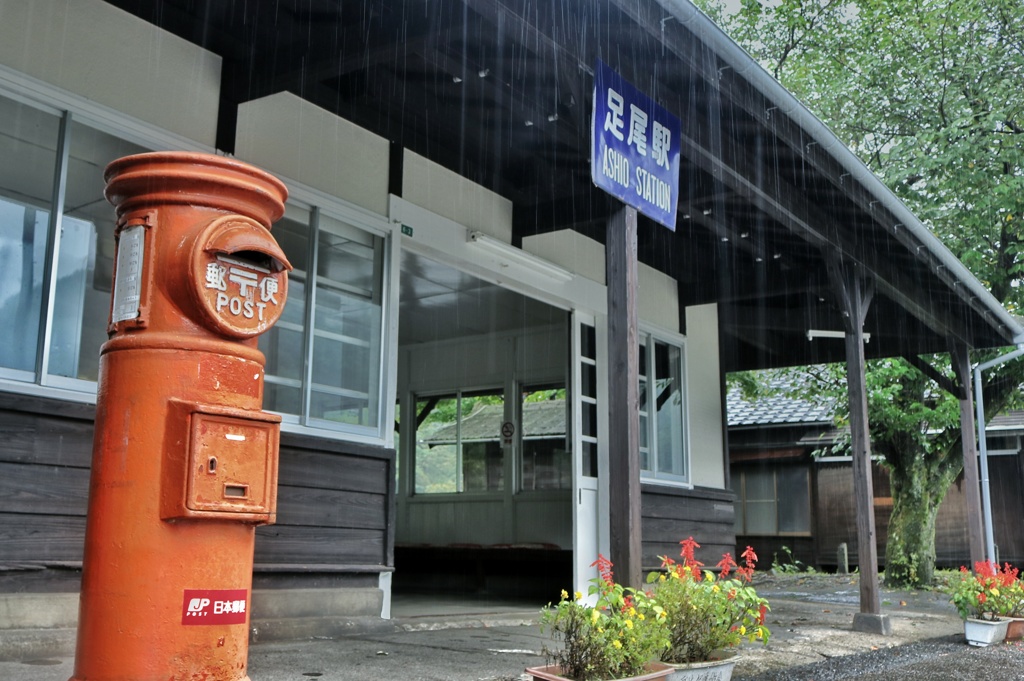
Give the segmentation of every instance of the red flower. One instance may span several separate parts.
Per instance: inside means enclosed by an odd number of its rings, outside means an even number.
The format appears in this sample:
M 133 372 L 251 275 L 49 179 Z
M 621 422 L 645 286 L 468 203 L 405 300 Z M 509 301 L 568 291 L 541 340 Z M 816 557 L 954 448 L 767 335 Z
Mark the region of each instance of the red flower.
M 613 563 L 601 554 L 599 554 L 597 560 L 591 564 L 591 567 L 596 566 L 603 581 L 609 586 L 614 586 L 614 580 L 612 571 Z
M 684 565 L 689 567 L 693 570 L 699 570 L 699 568 L 703 567 L 703 563 L 696 560 L 694 556 L 695 549 L 700 547 L 692 536 L 687 539 L 680 542 L 682 547 L 680 556 L 684 559 Z
M 733 559 L 730 553 L 725 553 L 717 565 L 721 572 L 721 577 L 726 578 L 737 565 Z

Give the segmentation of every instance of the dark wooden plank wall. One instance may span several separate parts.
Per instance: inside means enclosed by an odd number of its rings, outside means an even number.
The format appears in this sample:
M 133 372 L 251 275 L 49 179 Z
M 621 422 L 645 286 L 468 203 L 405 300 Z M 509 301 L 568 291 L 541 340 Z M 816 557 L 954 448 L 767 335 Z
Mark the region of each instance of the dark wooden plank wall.
M 812 470 L 817 492 L 812 508 L 812 520 L 816 534 L 816 565 L 834 569 L 839 545 L 845 541 L 848 548 L 849 564 L 851 569 L 857 565 L 857 539 L 855 506 L 852 469 L 849 461 L 818 463 Z M 891 496 L 888 474 L 872 461 L 872 483 L 875 499 L 874 509 L 875 513 L 876 543 L 881 563 L 884 556 L 884 550 L 891 507 Z
M 642 485 L 642 562 L 645 571 L 659 567 L 661 563 L 659 556 L 667 556 L 676 560 L 681 552 L 679 542 L 692 536 L 701 547 L 696 554 L 696 558 L 711 568 L 721 560 L 723 553 L 728 552 L 735 556 L 735 543 L 733 494 L 729 491 L 702 488 L 690 489 L 651 485 Z
M 390 569 L 393 565 L 393 520 L 394 450 L 285 433 L 282 437 L 279 477 L 277 525 L 258 528 L 255 552 L 257 573 L 371 572 Z M 33 572 L 33 584 L 41 584 L 39 569 L 78 570 L 82 560 L 93 430 L 94 406 L 0 393 L 0 574 L 0 590 L 22 590 L 16 574 Z
M 851 471 L 847 462 L 819 463 L 815 468 L 819 492 L 815 510 L 817 564 L 827 568 L 835 566 L 835 551 L 841 541 L 848 541 L 851 567 L 856 565 Z M 1024 565 L 1024 513 L 1024 460 L 1019 455 L 989 457 L 989 469 L 995 541 L 1000 559 L 1018 566 Z M 962 474 L 951 487 L 939 509 L 936 521 L 936 564 L 941 567 L 956 567 L 969 564 L 970 558 Z M 884 549 L 891 510 L 891 493 L 887 474 L 876 467 L 874 471 L 875 506 L 880 562 L 884 562 Z
M 48 566 L 60 568 L 81 566 L 91 458 L 94 408 L 87 405 L 76 405 L 29 397 L 0 394 L 0 568 L 6 571 Z M 14 588 L 8 580 L 4 586 Z
M 294 435 L 283 434 L 279 474 L 278 515 L 276 524 L 257 528 L 255 562 L 267 569 L 291 566 L 298 571 L 339 570 L 356 572 L 378 570 L 393 567 L 393 518 L 389 497 L 394 484 L 394 450 Z

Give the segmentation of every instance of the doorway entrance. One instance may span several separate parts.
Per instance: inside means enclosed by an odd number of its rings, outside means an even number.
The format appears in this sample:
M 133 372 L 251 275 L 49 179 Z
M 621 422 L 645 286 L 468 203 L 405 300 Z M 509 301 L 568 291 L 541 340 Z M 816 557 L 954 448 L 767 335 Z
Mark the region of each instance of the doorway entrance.
M 399 456 L 396 502 L 394 591 L 529 597 L 548 601 L 573 583 L 573 427 L 571 385 L 571 312 L 534 299 L 413 252 L 405 251 L 401 255 L 398 400 L 396 425 Z

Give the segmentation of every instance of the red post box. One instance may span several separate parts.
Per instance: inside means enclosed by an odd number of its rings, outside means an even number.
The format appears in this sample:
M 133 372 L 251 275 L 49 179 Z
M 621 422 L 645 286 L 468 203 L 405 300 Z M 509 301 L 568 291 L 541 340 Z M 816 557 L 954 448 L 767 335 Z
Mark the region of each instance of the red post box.
M 262 411 L 264 358 L 256 346 L 258 336 L 276 323 L 286 303 L 289 263 L 268 230 L 283 213 L 287 190 L 277 178 L 224 156 L 190 153 L 153 153 L 123 158 L 108 165 L 106 196 L 117 212 L 117 246 L 108 341 L 102 346 L 74 681 L 233 681 L 246 678 L 255 525 L 275 522 L 279 417 Z

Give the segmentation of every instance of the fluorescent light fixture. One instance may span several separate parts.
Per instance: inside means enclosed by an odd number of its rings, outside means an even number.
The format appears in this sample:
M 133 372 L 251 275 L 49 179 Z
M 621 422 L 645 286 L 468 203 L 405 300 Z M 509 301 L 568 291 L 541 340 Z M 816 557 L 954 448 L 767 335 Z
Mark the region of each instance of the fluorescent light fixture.
M 503 266 L 514 264 L 524 268 L 531 272 L 559 282 L 568 282 L 574 277 L 573 273 L 551 262 L 515 247 L 509 244 L 480 232 L 470 230 L 468 234 L 467 241 L 495 255 Z
M 807 331 L 806 336 L 809 341 L 815 338 L 827 338 L 844 339 L 846 335 L 845 331 L 825 330 L 812 330 Z M 863 338 L 865 343 L 870 342 L 871 333 L 864 333 Z

